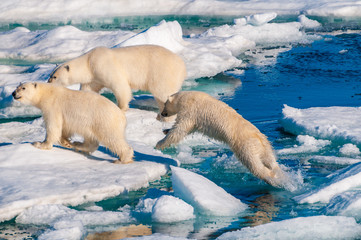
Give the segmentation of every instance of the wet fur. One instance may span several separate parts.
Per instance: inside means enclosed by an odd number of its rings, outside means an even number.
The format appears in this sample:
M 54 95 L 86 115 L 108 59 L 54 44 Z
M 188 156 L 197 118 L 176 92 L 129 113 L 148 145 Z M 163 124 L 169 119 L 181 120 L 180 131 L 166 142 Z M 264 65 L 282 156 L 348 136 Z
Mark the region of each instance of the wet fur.
M 187 135 L 196 131 L 225 143 L 229 145 L 231 149 L 242 164 L 248 168 L 252 174 L 270 184 L 279 188 L 283 183 L 285 176 L 276 161 L 275 155 L 271 145 L 265 136 L 252 124 L 246 120 L 233 109 L 226 104 L 212 97 L 205 93 L 193 91 L 187 92 L 183 91 L 171 96 L 165 105 L 162 115 L 167 116 L 171 116 L 177 114 L 176 122 L 170 130 L 166 132 L 166 136 L 156 144 L 156 148 L 163 149 L 179 142 Z

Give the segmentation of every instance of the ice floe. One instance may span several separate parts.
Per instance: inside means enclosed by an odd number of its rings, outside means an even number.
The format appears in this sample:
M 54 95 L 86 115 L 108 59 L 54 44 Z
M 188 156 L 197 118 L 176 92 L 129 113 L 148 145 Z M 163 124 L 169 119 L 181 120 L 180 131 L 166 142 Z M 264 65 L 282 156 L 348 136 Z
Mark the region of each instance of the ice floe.
M 235 21 L 235 24 L 212 28 L 200 34 L 195 34 L 184 38 L 180 24 L 176 21 L 169 22 L 163 21 L 137 34 L 127 31 L 96 31 L 90 32 L 82 31 L 72 26 L 64 26 L 49 30 L 39 30 L 31 31 L 23 27 L 0 33 L 0 42 L 6 43 L 0 46 L 0 58 L 21 59 L 31 61 L 61 62 L 81 55 L 97 46 L 116 47 L 128 46 L 138 44 L 155 44 L 163 46 L 177 53 L 185 60 L 189 79 L 194 79 L 202 77 L 211 77 L 221 72 L 241 66 L 242 61 L 238 59 L 238 55 L 257 46 L 269 45 L 274 46 L 296 43 L 310 43 L 319 37 L 307 34 L 301 30 L 302 26 L 299 22 L 277 23 L 267 23 L 275 14 L 259 14 L 255 16 L 249 16 L 249 20 L 241 21 Z M 0 66 L 0 104 L 9 107 L 11 103 L 9 97 L 14 88 L 21 82 L 28 81 L 46 81 L 56 64 L 40 64 L 29 68 L 10 67 L 5 65 Z M 1 109 L 3 117 L 11 117 L 16 113 L 10 114 L 5 112 L 11 109 Z M 254 25 L 248 24 L 248 22 L 256 24 Z
M 314 216 L 310 217 L 302 217 L 264 224 L 254 227 L 247 227 L 237 231 L 225 233 L 216 239 L 218 240 L 253 239 L 280 239 L 284 240 L 289 239 L 297 239 L 301 240 L 306 239 L 354 239 L 360 236 L 361 232 L 361 225 L 357 224 L 354 218 L 341 216 Z
M 36 205 L 25 210 L 20 215 L 16 217 L 16 222 L 22 224 L 49 225 L 53 227 L 39 236 L 39 239 L 81 239 L 86 233 L 86 227 L 103 226 L 119 224 L 128 224 L 134 222 L 134 218 L 130 215 L 130 211 L 119 211 L 115 212 L 109 211 L 79 211 L 60 205 L 52 205 L 47 204 L 43 205 Z
M 78 1 L 75 3 L 70 0 L 65 0 L 49 3 L 39 0 L 26 1 L 18 0 L 5 0 L 0 8 L 0 22 L 18 22 L 22 23 L 31 22 L 41 22 L 45 21 L 52 22 L 79 22 L 83 20 L 92 21 L 94 19 L 104 18 L 105 23 L 108 18 L 120 16 L 159 15 L 173 15 L 171 14 L 184 15 L 247 15 L 264 12 L 266 10 L 282 14 L 297 14 L 304 13 L 309 15 L 328 16 L 360 16 L 360 3 L 356 0 L 343 1 L 339 0 L 333 1 L 322 0 L 316 1 L 309 0 L 297 1 L 278 0 L 270 2 L 266 0 L 256 1 L 249 0 L 241 1 L 197 0 L 199 1 L 185 0 L 156 0 L 151 2 L 138 0 L 122 2 L 112 0 L 90 3 L 86 1 Z
M 285 105 L 282 111 L 283 116 L 280 122 L 285 131 L 297 135 L 309 135 L 318 138 L 326 139 L 338 142 L 342 144 L 346 143 L 361 144 L 361 130 L 359 120 L 361 117 L 361 107 L 316 107 L 305 109 L 298 109 Z
M 361 186 L 361 163 L 355 163 L 355 164 L 339 170 L 332 174 L 328 175 L 326 182 L 317 188 L 298 196 L 294 197 L 295 200 L 300 203 L 318 203 L 316 202 L 328 203 L 332 197 L 351 190 Z
M 293 147 L 281 149 L 276 152 L 279 154 L 295 154 L 300 153 L 317 152 L 324 147 L 332 143 L 328 140 L 318 140 L 311 136 L 305 135 L 298 135 L 296 139 L 299 143 L 301 145 L 297 146 L 297 145 Z
M 243 203 L 238 199 L 229 194 L 223 189 L 218 186 L 206 178 L 202 176 L 185 169 L 176 167 L 171 167 L 172 171 L 172 182 L 175 195 L 187 202 L 191 204 L 197 211 L 203 214 L 208 214 L 221 216 L 225 216 L 236 215 L 247 209 L 247 205 Z
M 91 201 L 98 201 L 110 197 L 118 195 L 126 191 L 136 190 L 142 187 L 146 187 L 150 181 L 158 179 L 167 172 L 168 165 L 149 161 L 137 161 L 133 164 L 123 165 L 115 165 L 111 163 L 115 158 L 105 152 L 97 151 L 90 158 L 79 153 L 59 148 L 55 148 L 49 151 L 39 150 L 29 144 L 14 144 L 0 147 L 0 172 L 2 197 L 0 201 L 0 221 L 9 220 L 19 214 L 24 210 L 35 205 L 44 204 L 53 204 L 76 205 Z

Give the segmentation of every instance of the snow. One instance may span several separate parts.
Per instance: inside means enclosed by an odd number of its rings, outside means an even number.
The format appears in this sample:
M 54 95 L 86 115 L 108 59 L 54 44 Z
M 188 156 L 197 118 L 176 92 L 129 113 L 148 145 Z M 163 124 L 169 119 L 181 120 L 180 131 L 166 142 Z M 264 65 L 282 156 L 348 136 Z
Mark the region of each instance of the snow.
M 318 138 L 328 139 L 329 140 L 342 143 L 346 143 L 361 144 L 361 128 L 358 120 L 361 118 L 361 107 L 316 107 L 305 109 L 298 109 L 285 105 L 282 111 L 283 116 L 280 122 L 285 131 L 297 135 L 309 135 Z
M 294 198 L 297 202 L 302 203 L 314 203 L 319 202 L 328 203 L 331 199 L 333 197 L 340 194 L 361 186 L 361 163 L 357 163 L 350 166 L 337 171 L 334 173 L 328 176 L 327 182 L 326 182 L 319 187 L 311 191 L 295 197 Z
M 297 239 L 301 240 L 306 239 L 354 239 L 360 236 L 361 232 L 361 225 L 357 224 L 354 218 L 350 217 L 336 216 L 313 216 L 311 217 L 302 217 L 264 224 L 254 227 L 247 227 L 237 231 L 224 233 L 224 234 L 217 238 L 217 240 L 249 239 L 278 239 L 282 240 L 291 239 Z
M 356 163 L 361 162 L 361 158 L 357 157 L 359 158 L 340 157 L 334 156 L 323 156 L 317 155 L 312 157 L 310 160 L 310 161 L 318 163 L 332 164 L 343 165 L 350 165 Z
M 39 0 L 24 1 L 20 0 L 4 0 L 0 8 L 0 22 L 10 22 L 14 21 L 19 23 L 48 21 L 59 22 L 80 22 L 83 20 L 87 20 L 91 22 L 93 18 L 104 18 L 105 23 L 110 17 L 122 16 L 145 15 L 170 15 L 174 14 L 183 15 L 247 15 L 261 13 L 266 10 L 282 14 L 298 14 L 303 13 L 308 15 L 329 16 L 360 16 L 361 12 L 361 7 L 358 0 L 350 0 L 346 1 L 336 0 L 331 1 L 325 0 L 314 1 L 310 0 L 297 1 L 277 0 L 271 2 L 267 0 L 254 1 L 250 0 L 240 1 L 200 0 L 196 1 L 190 0 L 165 0 L 143 1 L 139 0 L 129 1 L 125 3 L 114 0 L 87 2 L 89 1 L 77 1 L 65 0 L 53 2 L 46 2 Z
M 129 238 L 125 238 L 125 240 L 186 240 L 189 238 L 179 237 L 172 237 L 167 235 L 156 233 L 149 236 L 135 237 Z
M 167 195 L 160 197 L 155 203 L 152 210 L 152 220 L 156 222 L 161 222 L 165 223 L 170 222 L 174 222 L 187 220 L 195 218 L 194 211 L 193 207 L 182 200 L 178 198 L 171 196 L 165 196 Z
M 296 139 L 299 142 L 300 146 L 295 146 L 291 148 L 285 148 L 277 151 L 278 154 L 293 154 L 309 152 L 317 152 L 321 150 L 324 147 L 332 143 L 328 140 L 318 140 L 311 136 L 305 135 L 298 135 Z
M 113 164 L 112 161 L 116 159 L 100 149 L 90 157 L 71 151 L 59 148 L 48 151 L 37 149 L 29 144 L 13 144 L 0 147 L 0 172 L 2 197 L 0 201 L 0 221 L 9 220 L 19 214 L 27 208 L 41 204 L 61 204 L 74 206 L 91 201 L 99 201 L 106 198 L 116 196 L 126 191 L 134 190 L 148 186 L 149 182 L 158 179 L 167 172 L 168 164 L 162 164 L 149 161 L 137 161 L 133 164 L 123 165 Z
M 197 211 L 203 214 L 206 214 L 222 216 L 227 216 L 236 215 L 246 210 L 247 209 L 247 205 L 243 203 L 238 199 L 229 194 L 223 189 L 218 186 L 206 178 L 202 176 L 185 169 L 177 167 L 171 167 L 172 173 L 172 183 L 174 191 L 175 196 L 177 196 L 193 206 Z
M 240 54 L 259 45 L 266 44 L 281 45 L 300 42 L 309 43 L 316 39 L 316 36 L 308 35 L 301 30 L 302 25 L 298 22 L 280 23 L 266 23 L 274 14 L 265 14 L 254 16 L 248 16 L 250 22 L 258 24 L 256 26 L 249 24 L 239 24 L 237 20 L 235 25 L 225 25 L 210 29 L 203 33 L 183 38 L 182 28 L 177 21 L 170 22 L 162 21 L 158 24 L 137 34 L 126 31 L 98 31 L 88 32 L 82 31 L 72 26 L 64 26 L 49 30 L 42 30 L 30 31 L 22 26 L 0 34 L 0 42 L 4 43 L 0 48 L 0 58 L 22 59 L 32 61 L 43 61 L 62 62 L 76 57 L 98 46 L 105 46 L 110 48 L 128 46 L 139 44 L 155 44 L 163 46 L 177 53 L 185 60 L 189 79 L 214 76 L 220 72 L 239 67 L 243 62 L 236 57 Z M 10 94 L 20 82 L 29 81 L 46 81 L 49 75 L 56 66 L 53 64 L 40 64 L 28 69 L 16 67 L 0 66 L 0 105 L 5 104 L 7 108 L 12 105 Z M 11 109 L 1 109 L 0 116 L 7 117 L 12 117 L 22 112 Z
M 130 223 L 134 221 L 129 212 L 94 211 L 79 211 L 60 205 L 54 205 L 47 204 L 43 205 L 37 205 L 29 208 L 24 211 L 18 216 L 16 218 L 16 222 L 22 224 L 48 225 L 52 226 L 53 229 L 45 231 L 42 235 L 39 236 L 39 239 L 80 239 L 86 232 L 84 227 L 99 226 L 104 226 L 122 223 Z
M 164 223 L 174 223 L 182 221 L 190 220 L 195 218 L 194 209 L 192 206 L 180 199 L 171 195 L 169 192 L 162 191 L 155 189 L 149 189 L 146 196 L 140 199 L 134 211 L 134 215 L 140 218 L 152 220 L 153 222 Z
M 321 27 L 321 24 L 319 22 L 308 18 L 304 15 L 300 15 L 299 17 L 298 15 L 298 21 L 301 23 L 303 27 L 308 29 L 312 29 L 316 28 Z
M 360 151 L 358 147 L 356 145 L 349 143 L 350 144 L 346 144 L 341 147 L 339 151 L 341 152 L 339 153 L 345 156 L 355 156 L 360 155 Z

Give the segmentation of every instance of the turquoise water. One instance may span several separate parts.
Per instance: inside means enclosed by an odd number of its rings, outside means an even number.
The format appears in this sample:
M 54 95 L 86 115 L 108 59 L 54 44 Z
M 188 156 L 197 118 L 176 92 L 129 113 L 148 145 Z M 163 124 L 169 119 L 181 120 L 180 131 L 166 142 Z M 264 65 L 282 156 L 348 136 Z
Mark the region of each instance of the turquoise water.
M 284 132 L 278 122 L 280 118 L 283 104 L 298 108 L 337 106 L 361 106 L 361 67 L 359 63 L 361 56 L 361 36 L 359 32 L 342 33 L 336 35 L 334 31 L 361 30 L 360 19 L 341 19 L 319 18 L 325 27 L 319 31 L 323 38 L 309 45 L 298 45 L 276 57 L 269 56 L 273 63 L 266 65 L 256 65 L 252 54 L 239 56 L 247 65 L 239 70 L 244 70 L 243 74 L 235 76 L 225 73 L 221 73 L 211 78 L 196 79 L 197 85 L 192 87 L 184 87 L 184 90 L 198 90 L 216 94 L 224 101 L 259 128 L 269 139 L 276 150 L 294 146 L 297 137 Z M 241 216 L 231 217 L 221 217 L 199 216 L 192 222 L 177 223 L 177 226 L 194 226 L 188 238 L 213 239 L 225 232 L 250 226 L 297 217 L 323 214 L 324 204 L 297 204 L 292 198 L 323 183 L 327 175 L 345 166 L 330 164 L 311 163 L 306 160 L 314 155 L 337 155 L 339 145 L 331 144 L 318 153 L 304 153 L 282 156 L 278 161 L 296 176 L 302 176 L 303 182 L 302 187 L 295 192 L 276 189 L 262 182 L 237 165 L 230 165 L 218 160 L 225 154 L 230 157 L 232 153 L 227 149 L 220 147 L 192 146 L 193 155 L 203 160 L 198 164 L 183 164 L 182 166 L 208 178 L 242 201 L 250 206 L 250 211 Z M 155 24 L 162 19 L 180 21 L 185 35 L 215 26 L 232 23 L 234 17 L 172 16 L 155 16 L 153 17 L 138 17 L 106 19 L 96 22 L 86 21 L 79 23 L 31 23 L 25 26 L 30 29 L 50 29 L 66 24 L 72 24 L 83 30 L 127 30 L 138 31 Z M 152 182 L 149 187 L 95 203 L 104 209 L 114 211 L 126 205 L 134 208 L 142 196 L 156 194 L 154 189 L 171 191 L 171 183 L 169 174 L 158 181 Z M 20 226 L 12 221 L 0 224 L 0 233 L 5 229 L 20 229 L 34 238 L 47 226 Z M 153 224 L 149 218 L 142 216 L 135 216 L 138 224 L 144 224 L 150 226 L 153 232 L 164 232 L 175 224 Z M 31 62 L 2 59 L 0 63 L 26 66 L 36 64 Z M 1 26 L 0 31 L 5 31 L 21 25 L 15 23 Z M 294 20 L 296 16 L 278 17 L 275 22 Z M 175 228 L 168 234 L 177 236 L 182 228 Z M 234 89 L 234 95 L 227 95 L 222 89 Z M 8 119 L 1 122 L 16 121 L 27 121 L 32 119 Z M 176 154 L 176 149 L 170 149 L 167 153 Z M 79 206 L 75 209 L 81 209 L 85 206 Z M 106 96 L 114 100 L 110 94 Z

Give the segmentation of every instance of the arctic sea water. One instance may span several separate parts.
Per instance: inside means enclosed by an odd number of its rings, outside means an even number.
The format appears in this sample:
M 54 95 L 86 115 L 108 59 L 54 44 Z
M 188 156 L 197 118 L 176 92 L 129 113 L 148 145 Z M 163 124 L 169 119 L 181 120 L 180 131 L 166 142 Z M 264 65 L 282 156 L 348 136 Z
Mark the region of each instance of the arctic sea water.
M 181 11 L 170 13 L 155 5 L 153 14 L 149 9 L 133 15 L 131 10 L 118 16 L 76 19 L 69 10 L 69 20 L 40 15 L 34 20 L 24 14 L 11 18 L 4 8 L 0 37 L 0 176 L 2 185 L 0 190 L 0 239 L 79 239 L 97 237 L 126 232 L 127 227 L 136 229 L 139 233 L 119 236 L 152 235 L 141 239 L 167 239 L 171 238 L 188 239 L 359 239 L 361 235 L 361 166 L 361 128 L 358 123 L 361 116 L 361 69 L 359 62 L 361 51 L 361 16 L 356 16 L 360 5 L 335 1 L 334 7 L 320 4 L 306 10 L 307 1 L 285 5 L 283 1 L 275 1 L 284 11 L 277 14 L 265 0 L 251 10 L 238 14 L 216 16 L 199 8 L 196 15 L 178 15 Z M 178 146 L 162 152 L 154 150 L 155 143 L 164 136 L 161 130 L 170 126 L 155 120 L 155 105 L 150 94 L 136 91 L 128 116 L 127 136 L 136 153 L 135 166 L 114 167 L 108 162 L 115 158 L 102 146 L 91 158 L 59 147 L 50 152 L 34 150 L 28 143 L 42 140 L 46 135 L 38 110 L 13 102 L 11 92 L 21 81 L 45 81 L 56 64 L 77 56 L 97 45 L 116 47 L 143 43 L 160 44 L 178 53 L 185 59 L 190 74 L 182 89 L 205 91 L 225 102 L 260 129 L 269 139 L 274 147 L 283 168 L 288 172 L 296 187 L 291 191 L 273 188 L 251 175 L 235 158 L 226 145 L 196 134 L 190 136 Z M 168 166 L 178 166 L 204 177 L 220 187 L 247 207 L 236 214 L 220 214 L 198 208 L 206 200 L 187 199 L 181 192 L 183 172 Z M 186 220 L 169 219 L 168 214 L 155 213 L 156 209 L 166 209 L 165 195 L 183 199 L 182 203 L 172 200 L 175 207 L 167 210 Z M 210 5 L 227 7 L 230 1 L 208 1 Z M 196 179 L 208 186 L 205 180 L 189 175 L 189 181 Z M 114 100 L 113 94 L 104 90 L 103 95 Z M 14 7 L 14 12 L 22 13 L 20 8 Z M 40 5 L 45 11 L 50 6 Z M 244 1 L 247 7 L 252 1 Z M 147 11 L 147 16 L 138 16 Z M 341 11 L 346 16 L 337 16 Z

